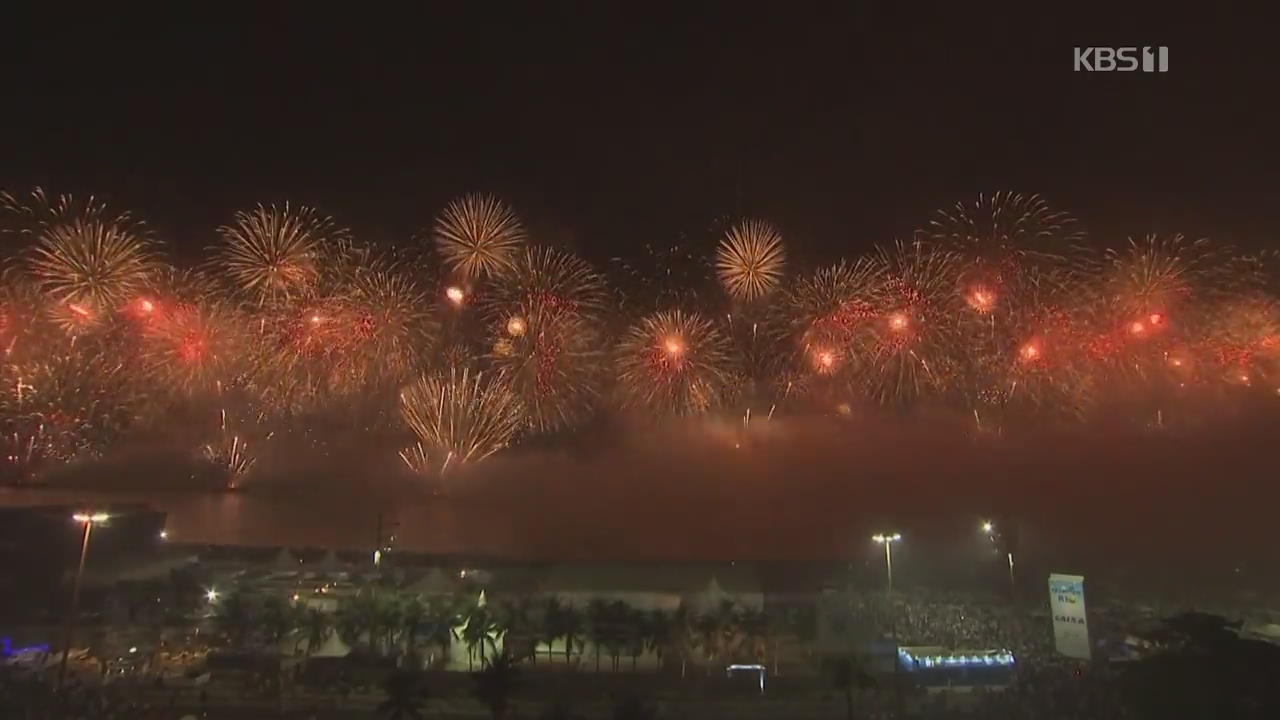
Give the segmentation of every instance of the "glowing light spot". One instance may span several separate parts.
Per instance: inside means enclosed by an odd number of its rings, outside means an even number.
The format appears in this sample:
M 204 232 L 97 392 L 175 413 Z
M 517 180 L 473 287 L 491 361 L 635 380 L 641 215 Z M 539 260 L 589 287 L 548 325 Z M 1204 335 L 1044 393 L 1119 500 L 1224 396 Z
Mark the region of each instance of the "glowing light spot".
M 1038 341 L 1029 341 L 1022 346 L 1019 350 L 1019 355 L 1022 361 L 1029 363 L 1040 359 L 1042 352 Z
M 1134 335 L 1142 335 L 1146 330 L 1146 326 L 1140 321 L 1134 321 L 1129 326 L 1129 332 Z
M 73 313 L 82 318 L 87 318 L 91 317 L 91 312 L 85 307 L 77 303 L 68 303 L 68 309 Z
M 836 409 L 839 414 L 845 416 L 851 415 L 852 411 L 851 406 L 847 403 L 841 403 L 837 405 Z
M 524 335 L 527 329 L 524 319 L 518 316 L 513 316 L 507 321 L 506 330 L 508 334 L 514 337 L 519 337 Z
M 1151 326 L 1159 326 L 1163 324 L 1165 319 L 1162 313 L 1151 313 L 1148 318 L 1148 320 Z
M 972 289 L 966 297 L 967 303 L 975 310 L 981 313 L 988 313 L 994 308 L 996 300 L 996 294 L 986 287 L 979 286 Z
M 461 287 L 455 286 L 451 286 L 446 289 L 446 296 L 449 301 L 455 305 L 461 305 L 465 298 L 465 292 Z
M 140 298 L 137 304 L 139 309 L 142 313 L 149 314 L 155 310 L 155 306 L 153 302 L 146 298 Z
M 678 337 L 668 337 L 664 342 L 664 349 L 668 355 L 679 356 L 683 354 L 684 350 L 684 344 Z
M 906 330 L 909 325 L 909 317 L 904 313 L 899 311 L 889 315 L 888 322 L 890 329 L 896 332 L 901 332 Z
M 308 319 L 313 326 L 321 324 L 325 320 L 322 316 L 317 313 L 313 313 Z
M 813 358 L 816 370 L 821 373 L 827 373 L 834 369 L 837 358 L 834 352 L 827 350 L 820 350 L 814 353 Z

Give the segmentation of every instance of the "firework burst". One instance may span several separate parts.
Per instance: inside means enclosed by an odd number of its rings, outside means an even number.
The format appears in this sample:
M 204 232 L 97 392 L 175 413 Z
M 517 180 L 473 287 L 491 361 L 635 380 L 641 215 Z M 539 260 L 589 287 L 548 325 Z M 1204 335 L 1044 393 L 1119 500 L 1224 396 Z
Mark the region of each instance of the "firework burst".
M 936 212 L 926 231 L 930 240 L 958 253 L 967 258 L 983 258 L 993 262 L 1004 257 L 1035 253 L 1063 255 L 1082 242 L 1085 236 L 1076 219 L 1070 214 L 1052 209 L 1041 196 L 1006 192 L 979 195 L 973 202 L 958 202 L 953 206 Z
M 400 384 L 408 372 L 417 365 L 422 350 L 431 345 L 435 322 L 427 311 L 430 306 L 427 295 L 408 272 L 397 266 L 375 266 L 356 275 L 347 289 L 345 319 L 350 329 L 351 356 L 358 367 L 355 373 L 375 384 Z
M 287 204 L 281 208 L 274 206 L 259 206 L 253 210 L 236 212 L 232 223 L 218 228 L 221 243 L 215 250 L 218 267 L 230 277 L 239 290 L 260 302 L 264 302 L 304 294 L 310 290 L 319 276 L 321 250 L 333 245 L 339 245 L 349 240 L 349 232 L 335 223 L 333 219 L 305 206 L 292 208 Z
M 665 309 L 695 304 L 714 282 L 708 265 L 698 251 L 686 241 L 660 245 L 645 244 L 635 256 L 610 258 L 612 269 L 620 283 L 618 290 L 624 305 L 642 312 L 657 309 Z
M 466 279 L 478 279 L 503 273 L 512 266 L 514 253 L 525 242 L 525 231 L 514 211 L 501 200 L 492 195 L 470 194 L 452 201 L 435 222 L 433 233 L 437 249 L 447 265 Z
M 945 394 L 954 379 L 960 336 L 957 323 L 962 304 L 955 292 L 958 263 L 954 254 L 929 243 L 916 241 L 879 249 L 876 258 L 880 271 L 881 282 L 877 292 L 877 317 L 868 324 L 869 333 L 859 335 L 859 355 L 868 366 L 862 380 L 870 397 L 882 403 L 908 403 L 923 397 Z
M 878 291 L 880 286 L 882 267 L 865 259 L 852 264 L 844 263 L 821 269 L 797 281 L 787 294 L 786 303 L 791 324 L 791 332 L 804 365 L 820 375 L 831 375 L 855 364 L 858 335 L 868 331 L 870 323 L 879 317 Z
M 146 280 L 153 265 L 150 236 L 145 226 L 127 213 L 109 214 L 104 205 L 91 198 L 82 203 L 69 196 L 62 196 L 52 201 L 38 188 L 26 204 L 8 195 L 0 196 L 0 204 L 10 218 L 16 218 L 17 233 L 32 243 L 27 252 L 27 268 L 40 289 L 54 302 L 60 312 L 54 314 L 68 329 L 81 328 L 96 324 L 124 303 Z
M 256 458 L 249 450 L 248 442 L 239 435 L 227 432 L 217 439 L 203 446 L 200 453 L 203 460 L 216 468 L 222 476 L 227 489 L 237 489 L 242 487 L 249 473 L 256 463 Z
M 151 302 L 153 309 L 147 314 L 155 316 L 143 326 L 141 348 L 142 363 L 168 392 L 188 396 L 204 393 L 212 393 L 229 382 L 243 370 L 243 360 L 249 356 L 247 322 L 244 316 L 226 304 L 208 300 L 202 303 L 183 303 L 156 300 Z
M 448 372 L 425 376 L 402 391 L 400 396 L 402 416 L 421 444 L 431 452 L 443 458 L 441 473 L 451 464 L 477 462 L 504 448 L 513 441 L 522 425 L 523 409 L 519 399 L 500 379 L 464 370 L 452 369 Z
M 656 415 L 698 415 L 725 404 L 730 398 L 735 382 L 730 342 L 710 321 L 696 314 L 677 310 L 656 313 L 644 318 L 627 332 L 618 348 L 617 372 L 620 398 L 624 407 L 642 409 Z
M 1263 388 L 1269 391 L 1280 392 L 1280 355 L 1280 302 L 1271 297 L 1259 293 L 1215 304 L 1211 311 L 1214 318 L 1196 351 L 1177 349 L 1167 355 L 1165 365 L 1182 378 L 1209 375 L 1207 379 L 1224 381 L 1232 385 Z
M 495 336 L 489 362 L 520 400 L 528 427 L 537 432 L 546 433 L 579 424 L 590 416 L 601 394 L 604 365 L 603 338 L 598 328 L 592 323 L 574 315 L 542 312 L 525 317 L 513 316 L 495 325 Z
M 608 296 L 603 279 L 584 261 L 571 254 L 547 247 L 530 247 L 515 255 L 508 272 L 502 279 L 487 290 L 483 308 L 490 322 L 504 322 L 513 317 L 531 319 L 545 316 L 551 318 L 570 316 L 588 321 L 596 321 L 602 318 L 607 306 Z
M 746 302 L 752 301 L 771 293 L 781 282 L 785 258 L 785 250 L 781 234 L 770 224 L 756 220 L 747 220 L 732 227 L 717 248 L 715 265 L 718 277 L 726 292 L 734 299 Z
M 122 434 L 131 424 L 139 399 L 136 386 L 122 362 L 106 347 L 72 347 L 70 343 L 53 338 L 44 352 L 31 362 L 4 365 L 0 371 L 0 435 L 4 440 L 4 460 L 9 473 L 21 479 L 29 479 L 47 465 L 66 462 L 77 456 L 94 456 Z
M 1163 369 L 1163 358 L 1171 349 L 1182 346 L 1216 322 L 1208 311 L 1236 292 L 1235 282 L 1243 277 L 1231 272 L 1231 257 L 1203 240 L 1189 241 L 1181 235 L 1165 236 L 1152 235 L 1132 241 L 1124 249 L 1109 249 L 1099 255 L 1085 255 L 1079 264 L 1075 286 L 1083 291 L 1081 307 L 1090 329 L 1082 344 L 1103 380 L 1120 382 L 1124 387 L 1148 377 L 1153 369 Z
M 422 442 L 418 442 L 399 451 L 398 455 L 405 467 L 413 474 L 426 477 L 431 474 L 430 454 Z

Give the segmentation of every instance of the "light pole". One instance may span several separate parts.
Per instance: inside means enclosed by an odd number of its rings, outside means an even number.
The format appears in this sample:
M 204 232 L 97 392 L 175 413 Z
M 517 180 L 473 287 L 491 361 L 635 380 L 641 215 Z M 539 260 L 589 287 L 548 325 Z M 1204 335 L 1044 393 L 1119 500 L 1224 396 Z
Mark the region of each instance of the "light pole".
M 85 565 L 92 527 L 95 523 L 100 524 L 104 523 L 111 518 L 107 513 L 97 512 L 75 513 L 71 519 L 83 525 L 82 544 L 77 570 L 73 582 L 73 591 L 69 613 L 64 634 L 63 650 L 61 659 L 56 687 L 56 691 L 60 696 L 63 685 L 68 661 L 69 650 L 74 637 L 75 630 L 78 619 L 78 605 L 82 576 Z
M 902 541 L 901 533 L 880 533 L 871 537 L 873 541 L 884 546 L 887 577 L 887 593 L 891 595 L 893 587 L 892 560 L 891 548 L 893 543 Z
M 894 682 L 895 698 L 898 709 L 898 717 L 904 716 L 901 684 L 899 676 L 898 641 L 896 630 L 896 612 L 893 604 L 892 589 L 893 580 L 892 569 L 892 544 L 902 540 L 902 535 L 896 531 L 892 533 L 879 533 L 872 536 L 872 541 L 884 546 L 887 578 L 886 595 L 887 610 L 890 620 L 890 628 L 894 651 Z
M 1004 548 L 1007 561 L 1010 586 L 1012 595 L 1016 597 L 1016 585 L 1014 565 L 1014 555 L 1011 548 L 1007 546 Z M 983 521 L 981 525 L 981 529 L 996 548 L 1000 548 L 998 537 L 994 524 L 990 521 Z

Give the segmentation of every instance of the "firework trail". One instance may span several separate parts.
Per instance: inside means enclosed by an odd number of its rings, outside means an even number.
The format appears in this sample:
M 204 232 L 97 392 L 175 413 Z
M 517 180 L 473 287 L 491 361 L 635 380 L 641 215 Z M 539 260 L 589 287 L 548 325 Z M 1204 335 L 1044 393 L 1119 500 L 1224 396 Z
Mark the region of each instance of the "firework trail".
M 732 227 L 717 248 L 715 266 L 718 277 L 728 295 L 736 300 L 748 302 L 758 299 L 774 291 L 781 282 L 785 259 L 785 249 L 781 234 L 772 226 L 759 220 L 747 220 Z
M 677 310 L 655 313 L 644 318 L 627 332 L 619 345 L 617 358 L 618 390 L 623 407 L 645 410 L 655 415 L 699 415 L 724 404 L 730 399 L 736 383 L 730 342 L 710 321 L 696 314 Z
M 610 262 L 620 284 L 618 290 L 624 309 L 640 313 L 695 305 L 712 283 L 707 264 L 689 242 L 675 242 L 661 245 L 645 244 L 636 257 L 613 257 Z
M 418 442 L 399 451 L 398 455 L 405 467 L 413 474 L 425 477 L 430 476 L 431 472 L 430 455 L 422 443 Z
M 437 249 L 447 265 L 465 279 L 480 279 L 503 273 L 511 266 L 515 252 L 525 241 L 525 231 L 514 211 L 502 201 L 492 195 L 470 194 L 452 201 L 435 222 L 433 233 Z
M 220 412 L 220 426 L 217 438 L 204 445 L 199 453 L 203 460 L 218 470 L 227 489 L 232 490 L 241 488 L 256 463 L 256 457 L 250 452 L 248 443 L 244 436 L 229 426 L 227 415 L 225 409 Z
M 437 373 L 423 377 L 403 390 L 400 397 L 402 416 L 419 441 L 429 452 L 442 457 L 441 473 L 453 464 L 477 462 L 508 446 L 515 438 L 522 424 L 523 409 L 519 400 L 503 382 L 490 376 L 465 370 L 452 369 L 446 373 Z

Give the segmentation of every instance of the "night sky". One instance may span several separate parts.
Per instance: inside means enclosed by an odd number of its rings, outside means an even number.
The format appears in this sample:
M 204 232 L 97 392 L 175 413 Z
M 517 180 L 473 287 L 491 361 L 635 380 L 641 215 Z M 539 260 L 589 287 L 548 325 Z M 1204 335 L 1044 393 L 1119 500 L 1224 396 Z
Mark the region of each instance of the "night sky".
M 402 17 L 363 4 L 326 17 L 307 4 L 216 4 L 206 16 L 122 15 L 114 8 L 6 18 L 0 37 L 4 84 L 0 96 L 0 187 L 19 192 L 39 183 L 54 192 L 92 192 L 140 212 L 172 245 L 194 253 L 212 242 L 214 227 L 244 205 L 288 200 L 318 205 L 371 240 L 403 240 L 425 225 L 451 196 L 472 190 L 494 191 L 511 201 L 540 240 L 565 244 L 598 261 L 683 236 L 702 241 L 716 216 L 751 214 L 775 221 L 801 260 L 824 260 L 911 232 L 936 208 L 987 190 L 1037 192 L 1081 217 L 1095 238 L 1110 242 L 1152 231 L 1206 235 L 1256 248 L 1280 237 L 1280 150 L 1276 71 L 1280 57 L 1265 18 L 1208 8 L 1195 15 L 1056 2 L 1034 10 L 956 3 L 930 11 L 913 4 L 769 3 L 770 16 L 730 2 L 695 7 L 583 3 L 516 11 L 500 3 Z M 1073 73 L 1073 45 L 1169 45 L 1170 73 Z

